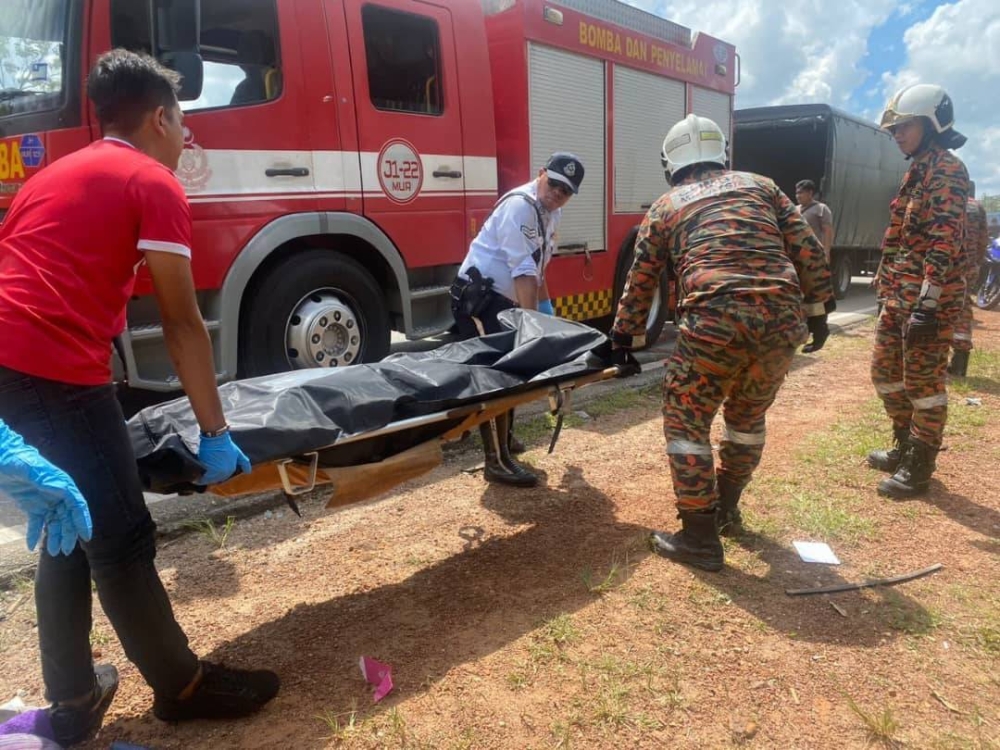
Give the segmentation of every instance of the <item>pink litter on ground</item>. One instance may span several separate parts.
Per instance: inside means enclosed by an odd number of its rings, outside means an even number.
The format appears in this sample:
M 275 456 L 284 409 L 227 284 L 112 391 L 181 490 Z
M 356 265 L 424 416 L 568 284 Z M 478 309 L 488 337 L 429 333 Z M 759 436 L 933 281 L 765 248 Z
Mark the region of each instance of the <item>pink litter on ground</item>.
M 361 656 L 359 665 L 364 678 L 368 683 L 376 686 L 373 696 L 374 702 L 378 702 L 391 692 L 394 686 L 392 679 L 392 667 L 367 656 Z

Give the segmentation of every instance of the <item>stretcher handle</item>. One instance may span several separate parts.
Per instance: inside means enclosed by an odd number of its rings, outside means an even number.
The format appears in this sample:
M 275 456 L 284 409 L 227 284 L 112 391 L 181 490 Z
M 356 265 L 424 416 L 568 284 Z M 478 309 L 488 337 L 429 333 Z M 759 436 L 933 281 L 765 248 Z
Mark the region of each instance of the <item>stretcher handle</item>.
M 304 454 L 300 457 L 287 458 L 277 462 L 277 470 L 282 483 L 283 489 L 287 496 L 293 497 L 311 492 L 315 489 L 318 467 L 319 453 L 314 451 Z M 293 486 L 286 467 L 292 463 L 299 462 L 302 459 L 309 459 L 309 473 L 307 484 L 297 487 Z

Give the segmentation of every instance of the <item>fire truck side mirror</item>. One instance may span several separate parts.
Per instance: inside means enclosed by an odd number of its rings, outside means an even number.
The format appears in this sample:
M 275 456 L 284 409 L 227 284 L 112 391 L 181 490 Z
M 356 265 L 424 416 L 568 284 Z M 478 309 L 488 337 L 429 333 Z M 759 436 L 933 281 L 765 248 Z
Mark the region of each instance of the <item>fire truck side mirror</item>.
M 201 95 L 203 80 L 203 64 L 200 52 L 201 0 L 150 0 L 152 7 L 154 54 L 162 63 L 181 74 L 182 80 L 178 98 L 182 101 L 196 100 Z

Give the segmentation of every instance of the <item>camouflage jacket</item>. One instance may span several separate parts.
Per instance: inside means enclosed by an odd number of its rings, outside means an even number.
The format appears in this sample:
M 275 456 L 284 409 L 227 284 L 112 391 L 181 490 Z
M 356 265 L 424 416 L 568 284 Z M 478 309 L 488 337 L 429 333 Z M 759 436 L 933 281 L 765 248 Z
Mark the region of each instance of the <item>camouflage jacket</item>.
M 937 299 L 939 315 L 945 319 L 954 318 L 963 308 L 966 264 L 962 256 L 965 227 L 965 213 L 970 181 L 964 164 L 948 150 L 932 144 L 925 152 L 914 158 L 902 182 L 898 195 L 890 204 L 890 224 L 883 239 L 881 268 L 878 279 L 878 297 L 890 308 L 909 310 L 916 308 L 922 298 Z
M 679 309 L 745 305 L 772 308 L 801 308 L 804 315 L 820 315 L 833 297 L 828 263 L 823 248 L 795 206 L 771 179 L 747 172 L 724 171 L 710 175 L 703 180 L 674 187 L 651 206 L 638 232 L 634 261 L 618 308 L 612 337 L 622 346 L 643 346 L 647 316 L 662 273 L 668 264 L 679 283 Z
M 978 280 L 981 265 L 985 257 L 986 250 L 990 242 L 987 225 L 987 219 L 985 209 L 980 202 L 970 197 L 967 202 L 966 209 L 966 227 L 964 237 L 963 253 L 966 266 L 966 279 L 967 291 L 971 294 Z

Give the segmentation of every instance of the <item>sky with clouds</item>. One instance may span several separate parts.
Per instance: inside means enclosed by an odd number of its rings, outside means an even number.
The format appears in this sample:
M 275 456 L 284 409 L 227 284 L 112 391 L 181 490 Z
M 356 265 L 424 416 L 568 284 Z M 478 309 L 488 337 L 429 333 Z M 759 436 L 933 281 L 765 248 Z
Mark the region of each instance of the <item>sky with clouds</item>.
M 936 83 L 945 87 L 955 101 L 957 129 L 970 139 L 958 153 L 967 166 L 980 194 L 1000 195 L 1000 0 L 834 0 L 625 0 L 630 4 L 734 44 L 742 60 L 742 80 L 735 100 L 737 108 L 795 103 L 822 102 L 876 121 L 888 96 L 901 85 L 916 82 Z

